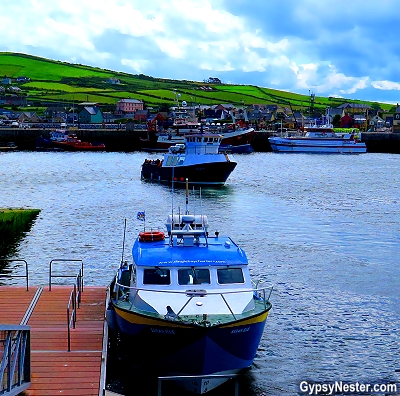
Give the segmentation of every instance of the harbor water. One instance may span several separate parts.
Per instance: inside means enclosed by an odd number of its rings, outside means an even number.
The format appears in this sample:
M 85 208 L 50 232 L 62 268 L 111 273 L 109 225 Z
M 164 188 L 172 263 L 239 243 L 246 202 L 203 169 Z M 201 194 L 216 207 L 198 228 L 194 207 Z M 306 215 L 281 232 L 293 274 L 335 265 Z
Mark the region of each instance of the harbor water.
M 301 394 L 300 383 L 331 383 L 338 380 L 347 383 L 382 384 L 396 383 L 400 391 L 400 156 L 395 154 L 325 155 L 254 153 L 235 157 L 238 164 L 225 186 L 217 189 L 202 189 L 200 201 L 198 192 L 190 191 L 189 208 L 208 215 L 211 231 L 227 234 L 245 250 L 251 264 L 252 276 L 275 284 L 271 299 L 273 305 L 255 362 L 240 384 L 240 396 L 289 395 Z M 155 154 L 141 152 L 125 153 L 8 152 L 0 154 L 0 207 L 21 207 L 42 209 L 30 230 L 20 242 L 11 259 L 25 259 L 29 263 L 31 285 L 47 285 L 49 262 L 54 259 L 83 259 L 86 285 L 108 285 L 122 257 L 130 262 L 132 244 L 138 232 L 143 230 L 144 223 L 136 219 L 137 212 L 146 211 L 146 228 L 162 229 L 173 204 L 185 210 L 184 192 L 176 188 L 172 195 L 170 186 L 140 181 L 140 167 L 145 158 L 156 158 Z M 7 269 L 17 273 L 21 270 L 18 262 L 10 262 Z M 1 280 L 2 284 L 20 284 L 23 280 Z M 125 218 L 127 223 L 126 243 L 123 247 Z M 71 268 L 60 267 L 57 272 L 72 272 Z

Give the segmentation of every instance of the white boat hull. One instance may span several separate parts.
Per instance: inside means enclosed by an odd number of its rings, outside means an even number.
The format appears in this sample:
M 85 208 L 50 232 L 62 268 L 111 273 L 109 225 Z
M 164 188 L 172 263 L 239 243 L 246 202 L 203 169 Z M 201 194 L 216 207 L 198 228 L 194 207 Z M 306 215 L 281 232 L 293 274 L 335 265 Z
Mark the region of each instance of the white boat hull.
M 353 154 L 366 153 L 367 149 L 365 143 L 353 141 L 355 140 L 336 138 L 311 138 L 271 137 L 269 139 L 272 150 L 278 152 L 316 153 L 346 153 Z

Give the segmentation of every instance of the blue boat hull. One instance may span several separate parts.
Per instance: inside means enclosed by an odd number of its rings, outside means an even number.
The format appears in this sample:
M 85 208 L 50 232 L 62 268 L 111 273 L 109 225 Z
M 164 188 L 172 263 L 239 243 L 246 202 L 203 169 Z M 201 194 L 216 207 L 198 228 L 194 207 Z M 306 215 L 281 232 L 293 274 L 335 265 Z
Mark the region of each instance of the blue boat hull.
M 238 146 L 230 145 L 220 145 L 219 150 L 219 152 L 227 152 L 235 154 L 246 154 L 254 152 L 254 150 L 251 144 L 244 144 L 242 145 L 236 145 Z
M 49 149 L 54 148 L 53 142 L 49 139 L 41 136 L 36 138 L 36 148 L 39 149 Z
M 193 165 L 183 166 L 167 167 L 150 164 L 143 164 L 142 167 L 141 176 L 142 180 L 154 181 L 158 182 L 169 183 L 174 179 L 175 184 L 176 183 L 186 184 L 186 177 L 189 181 L 189 184 L 222 186 L 226 181 L 236 166 L 236 162 L 225 161 L 224 162 L 201 163 Z
M 114 307 L 116 325 L 120 334 L 127 339 L 136 363 L 141 368 L 148 368 L 161 375 L 209 375 L 219 373 L 235 373 L 252 365 L 264 328 L 270 307 L 263 312 L 248 318 L 228 324 L 209 327 L 203 327 L 183 324 L 179 322 L 151 318 Z

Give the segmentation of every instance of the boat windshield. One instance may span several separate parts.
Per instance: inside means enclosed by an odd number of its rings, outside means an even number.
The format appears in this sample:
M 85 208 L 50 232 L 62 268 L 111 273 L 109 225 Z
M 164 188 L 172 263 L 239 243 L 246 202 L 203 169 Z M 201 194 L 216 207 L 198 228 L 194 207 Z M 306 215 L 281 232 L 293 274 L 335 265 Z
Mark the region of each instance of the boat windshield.
M 154 268 L 156 269 L 144 269 L 143 276 L 143 284 L 160 285 L 169 285 L 170 283 L 170 270 L 168 269 Z
M 217 272 L 218 282 L 220 284 L 244 283 L 244 279 L 242 269 L 240 268 L 224 268 L 222 269 L 217 269 Z
M 210 273 L 208 269 L 201 269 L 190 268 L 186 269 L 179 269 L 178 272 L 178 283 L 181 285 L 205 284 L 210 284 Z

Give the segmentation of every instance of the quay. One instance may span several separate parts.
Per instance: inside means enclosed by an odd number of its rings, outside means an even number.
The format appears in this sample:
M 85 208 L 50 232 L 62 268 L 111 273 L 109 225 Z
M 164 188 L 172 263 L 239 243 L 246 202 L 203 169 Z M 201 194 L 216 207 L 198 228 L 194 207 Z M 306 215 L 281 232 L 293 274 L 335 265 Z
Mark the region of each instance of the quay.
M 0 286 L 0 355 L 3 359 L 0 365 L 0 394 L 9 395 L 39 396 L 52 395 L 70 395 L 103 396 L 105 392 L 108 334 L 108 329 L 105 319 L 105 313 L 107 301 L 107 287 L 84 286 L 79 276 L 75 285 L 71 286 L 49 284 L 44 287 L 14 286 Z M 20 342 L 17 334 L 25 332 L 25 336 Z M 8 348 L 13 349 L 13 357 L 10 351 L 6 360 Z M 50 273 L 50 278 L 63 275 L 55 275 Z M 13 341 L 7 343 L 8 338 Z M 19 344 L 19 348 L 13 346 Z
M 141 145 L 141 138 L 147 138 L 147 131 L 142 128 L 138 128 L 128 124 L 126 128 L 118 128 L 74 129 L 73 132 L 83 141 L 93 142 L 100 141 L 104 142 L 107 151 L 115 151 L 130 152 L 142 150 Z M 50 129 L 38 129 L 0 128 L 0 143 L 6 144 L 11 142 L 15 143 L 19 150 L 36 150 L 36 138 L 49 135 Z M 361 139 L 367 146 L 367 152 L 386 153 L 400 153 L 400 130 L 395 129 L 394 132 L 362 132 Z M 255 137 L 252 143 L 254 150 L 258 152 L 271 152 L 271 147 L 268 138 L 277 132 L 268 130 L 256 131 Z

